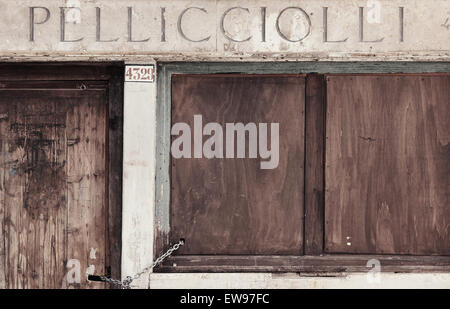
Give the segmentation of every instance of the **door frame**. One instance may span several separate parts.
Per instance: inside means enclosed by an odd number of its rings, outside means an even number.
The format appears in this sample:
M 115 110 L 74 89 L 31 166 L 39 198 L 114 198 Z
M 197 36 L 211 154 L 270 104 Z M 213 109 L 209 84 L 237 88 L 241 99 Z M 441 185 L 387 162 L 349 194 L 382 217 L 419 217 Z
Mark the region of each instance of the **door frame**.
M 106 227 L 106 241 L 105 264 L 107 269 L 97 271 L 104 272 L 114 278 L 121 278 L 122 221 L 122 195 L 123 145 L 123 110 L 124 64 L 120 62 L 90 63 L 84 62 L 31 62 L 29 63 L 0 63 L 0 80 L 17 81 L 37 81 L 41 80 L 58 81 L 71 81 L 75 80 L 96 81 L 105 81 L 108 85 L 107 131 L 106 140 L 108 150 L 106 156 L 106 172 L 107 176 L 106 199 L 107 210 Z
M 174 256 L 153 271 L 158 272 L 306 272 L 310 273 L 339 272 L 367 272 L 367 261 L 377 258 L 381 263 L 383 272 L 450 272 L 450 256 L 365 255 L 335 254 L 323 254 L 323 237 L 314 237 L 315 233 L 324 233 L 323 217 L 324 209 L 325 122 L 326 104 L 324 99 L 316 96 L 306 100 L 305 111 L 305 132 L 305 159 L 314 163 L 310 165 L 305 164 L 305 212 L 312 213 L 311 217 L 305 216 L 304 228 L 310 231 L 305 237 L 305 256 Z M 156 165 L 154 239 L 154 260 L 169 247 L 170 223 L 170 194 L 171 190 L 170 175 L 171 105 L 171 79 L 174 74 L 307 74 L 315 73 L 322 74 L 362 74 L 429 73 L 450 73 L 450 62 L 377 62 L 224 62 L 162 62 L 157 64 L 157 103 L 156 114 L 157 118 L 156 133 Z M 312 78 L 311 83 L 322 83 L 322 81 Z M 312 160 L 318 154 L 322 159 Z M 321 137 L 322 141 L 317 144 L 317 137 Z M 321 121 L 319 126 L 315 121 Z

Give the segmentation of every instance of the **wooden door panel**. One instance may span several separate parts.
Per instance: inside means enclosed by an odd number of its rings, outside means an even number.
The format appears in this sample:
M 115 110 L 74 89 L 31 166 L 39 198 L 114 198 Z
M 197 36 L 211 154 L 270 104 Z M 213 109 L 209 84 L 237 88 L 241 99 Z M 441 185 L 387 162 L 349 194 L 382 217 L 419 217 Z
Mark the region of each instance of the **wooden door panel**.
M 76 104 L 72 106 L 67 115 L 67 137 L 69 142 L 67 160 L 68 179 L 67 183 L 68 197 L 68 228 L 70 232 L 67 242 L 68 250 L 68 256 L 80 260 L 82 269 L 89 269 L 90 274 L 106 273 L 105 265 L 106 251 L 106 224 L 107 217 L 105 196 L 106 192 L 105 180 L 106 168 L 106 146 L 105 142 L 106 126 L 106 94 L 103 90 L 90 94 L 86 104 Z M 85 287 L 94 288 L 102 288 L 104 284 L 84 281 Z
M 325 201 L 325 252 L 400 254 L 427 255 L 432 254 L 450 255 L 450 206 L 449 202 L 450 182 L 450 75 L 377 75 L 327 76 L 326 162 L 325 175 L 326 196 Z
M 2 242 L 0 261 L 0 287 L 15 288 L 63 288 L 72 286 L 78 288 L 102 288 L 105 284 L 86 281 L 86 271 L 105 273 L 106 202 L 105 197 L 107 92 L 105 84 L 94 83 L 85 90 L 78 90 L 74 82 L 23 82 L 13 85 L 5 82 L 0 92 L 0 218 L 3 224 L 0 234 Z M 80 267 L 81 283 L 67 281 L 67 274 L 72 267 Z M 74 263 L 67 267 L 69 261 Z
M 280 140 L 278 168 L 272 169 L 260 169 L 260 158 L 255 159 L 243 158 L 239 159 L 221 158 L 205 159 L 191 158 L 171 159 L 171 200 L 170 211 L 171 241 L 176 242 L 180 238 L 186 238 L 186 245 L 180 249 L 180 254 L 283 254 L 300 255 L 303 251 L 304 133 L 305 78 L 299 75 L 281 76 L 229 75 L 177 75 L 172 77 L 172 124 L 185 121 L 192 129 L 194 115 L 202 115 L 204 125 L 210 122 L 219 123 L 224 129 L 226 123 L 269 123 L 279 123 Z

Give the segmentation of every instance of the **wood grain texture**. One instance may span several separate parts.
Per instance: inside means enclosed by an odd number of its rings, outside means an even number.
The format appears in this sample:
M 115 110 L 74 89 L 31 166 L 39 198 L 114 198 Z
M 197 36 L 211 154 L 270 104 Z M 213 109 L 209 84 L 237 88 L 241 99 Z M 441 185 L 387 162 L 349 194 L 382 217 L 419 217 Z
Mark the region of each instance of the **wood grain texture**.
M 171 241 L 176 241 L 180 238 L 186 238 L 186 245 L 181 248 L 179 254 L 284 254 L 299 255 L 303 253 L 303 239 L 304 145 L 304 101 L 305 85 L 304 76 L 279 76 L 233 75 L 212 76 L 204 75 L 181 75 L 172 77 L 172 123 L 183 122 L 188 123 L 193 129 L 193 117 L 197 114 L 203 116 L 203 123 L 216 122 L 225 127 L 225 123 L 280 123 L 280 160 L 277 168 L 270 170 L 260 169 L 260 159 L 172 159 L 171 168 L 171 202 L 170 209 Z
M 158 63 L 159 78 L 166 79 L 172 74 L 202 74 L 206 73 L 211 74 L 237 73 L 248 74 L 300 74 L 314 73 L 327 74 L 348 74 L 363 73 L 370 74 L 381 73 L 385 74 L 390 73 L 446 73 L 450 72 L 450 62 L 446 62 L 442 61 L 438 62 L 394 61 L 389 62 L 371 61 L 354 61 L 350 62 L 346 61 L 301 61 L 299 62 L 286 61 L 282 62 L 184 62 Z
M 107 254 L 106 233 L 107 224 L 106 193 L 106 107 L 106 92 L 89 93 L 89 99 L 78 95 L 70 109 L 67 116 L 68 120 L 66 133 L 68 140 L 75 142 L 68 147 L 67 164 L 68 218 L 67 226 L 68 232 L 67 246 L 69 258 L 74 258 L 80 261 L 82 270 L 93 266 L 91 273 L 104 273 L 106 266 L 105 259 Z M 104 284 L 96 282 L 87 281 L 84 274 L 79 288 L 103 288 Z M 91 255 L 92 251 L 96 252 L 94 259 Z
M 112 66 L 108 71 L 110 78 L 108 82 L 108 130 L 107 143 L 108 147 L 107 156 L 107 203 L 108 207 L 107 220 L 107 230 L 106 241 L 107 247 L 106 262 L 107 268 L 104 273 L 114 278 L 121 278 L 122 224 L 122 193 L 123 151 L 123 109 L 124 95 L 123 90 L 124 80 L 124 70 L 123 66 Z
M 4 82 L 0 94 L 0 152 L 1 156 L 0 175 L 0 208 L 2 227 L 0 231 L 0 240 L 3 245 L 0 249 L 1 256 L 0 287 L 13 288 L 91 288 L 95 287 L 102 288 L 105 284 L 88 282 L 86 272 L 88 268 L 104 273 L 105 269 L 106 200 L 105 196 L 106 138 L 106 110 L 107 106 L 106 83 L 93 83 L 92 89 L 87 81 L 87 91 L 79 90 L 79 82 L 51 82 L 43 87 L 32 83 L 23 82 L 15 86 Z M 66 274 L 74 264 L 67 268 L 67 262 L 72 259 L 80 261 L 81 283 L 69 284 L 66 279 Z
M 430 75 L 348 76 L 336 75 L 327 77 L 326 171 L 325 219 L 326 223 L 325 245 L 326 252 L 428 255 L 450 255 L 450 206 L 449 202 L 450 182 L 450 74 L 437 75 Z
M 324 161 L 325 147 L 324 143 L 325 127 L 325 109 L 326 97 L 325 80 L 323 75 L 315 74 L 307 74 L 306 87 L 305 142 L 305 240 L 304 247 L 306 255 L 317 255 L 323 253 L 324 241 Z
M 113 68 L 121 67 L 121 76 L 123 72 L 123 65 L 119 64 L 100 62 L 94 63 L 64 62 L 64 68 L 61 67 L 61 62 L 21 63 L 20 64 L 3 62 L 4 63 L 0 63 L 0 81 L 43 81 L 48 80 L 71 81 L 80 81 L 84 80 L 97 81 L 105 81 L 111 79 L 116 73 Z
M 398 272 L 409 273 L 450 272 L 450 257 L 436 256 L 401 256 L 334 254 L 332 255 L 310 256 L 270 256 L 204 255 L 200 256 L 196 255 L 176 256 L 169 257 L 162 265 L 155 269 L 155 272 L 271 272 L 288 272 L 297 273 L 301 276 L 341 276 L 348 272 L 353 272 L 366 273 L 372 269 L 373 265 L 367 266 L 367 262 L 372 259 L 377 259 L 381 265 L 380 271 L 385 272 Z

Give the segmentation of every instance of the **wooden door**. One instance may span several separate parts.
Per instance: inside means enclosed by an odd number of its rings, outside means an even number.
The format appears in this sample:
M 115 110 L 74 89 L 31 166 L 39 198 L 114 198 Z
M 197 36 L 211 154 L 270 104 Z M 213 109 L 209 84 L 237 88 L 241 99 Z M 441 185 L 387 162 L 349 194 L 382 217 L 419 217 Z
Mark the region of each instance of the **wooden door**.
M 194 133 L 194 115 L 202 115 L 203 127 L 208 123 L 218 123 L 223 129 L 222 141 L 227 140 L 225 125 L 240 123 L 244 125 L 252 123 L 258 126 L 265 122 L 270 128 L 272 123 L 279 123 L 279 163 L 274 169 L 261 169 L 261 158 L 253 158 L 249 156 L 249 132 L 246 136 L 246 156 L 238 158 L 234 147 L 235 157 L 229 158 L 225 156 L 227 149 L 223 149 L 223 158 L 172 158 L 171 171 L 171 205 L 170 209 L 171 239 L 174 243 L 180 238 L 186 238 L 186 245 L 180 249 L 180 254 L 264 254 L 301 255 L 303 251 L 304 135 L 305 76 L 301 75 L 273 76 L 249 75 L 179 75 L 172 78 L 172 125 L 182 122 L 188 124 Z
M 424 75 L 337 75 L 327 77 L 327 126 L 326 148 L 325 251 L 332 253 L 361 253 L 428 255 L 450 255 L 450 206 L 449 202 L 450 152 L 450 75 L 446 74 Z
M 105 284 L 87 281 L 87 274 L 106 273 L 111 265 L 110 246 L 108 242 L 109 235 L 108 178 L 108 81 L 81 80 L 73 81 L 50 81 L 23 80 L 19 81 L 2 81 L 0 91 L 0 221 L 2 225 L 0 232 L 0 288 L 103 288 Z

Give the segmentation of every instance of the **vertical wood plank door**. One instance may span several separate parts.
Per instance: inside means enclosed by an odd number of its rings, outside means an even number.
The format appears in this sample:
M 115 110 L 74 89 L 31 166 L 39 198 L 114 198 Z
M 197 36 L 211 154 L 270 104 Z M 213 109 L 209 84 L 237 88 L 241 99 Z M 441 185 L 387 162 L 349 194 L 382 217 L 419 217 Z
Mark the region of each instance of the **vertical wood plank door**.
M 18 82 L 0 82 L 0 221 L 2 225 L 0 232 L 0 288 L 104 288 L 104 284 L 86 281 L 88 272 L 104 274 L 106 270 L 107 188 L 107 96 L 107 83 L 99 81 L 16 81 Z
M 223 158 L 171 158 L 170 240 L 174 242 L 181 238 L 185 238 L 186 244 L 176 254 L 194 254 L 293 255 L 303 255 L 303 220 L 304 210 L 303 203 L 304 181 L 304 142 L 305 76 L 300 75 L 282 76 L 232 75 L 174 75 L 172 79 L 172 125 L 182 122 L 188 124 L 194 137 L 194 115 L 202 115 L 203 126 L 211 122 L 218 123 L 223 129 L 223 140 L 225 145 L 225 128 L 227 123 L 256 124 L 267 123 L 270 148 L 271 123 L 279 123 L 279 164 L 274 169 L 261 169 L 260 163 L 268 159 L 249 158 L 249 133 L 246 134 L 246 158 Z M 203 143 L 210 137 L 204 136 Z M 227 152 L 224 145 L 223 153 Z M 172 140 L 179 136 L 175 135 Z
M 450 255 L 450 206 L 449 202 L 450 182 L 450 74 L 436 74 L 432 75 L 386 75 L 382 76 L 350 75 L 333 75 L 327 77 L 326 167 L 325 176 L 326 195 L 325 202 L 325 251 L 331 253 L 368 253 L 424 255 Z

